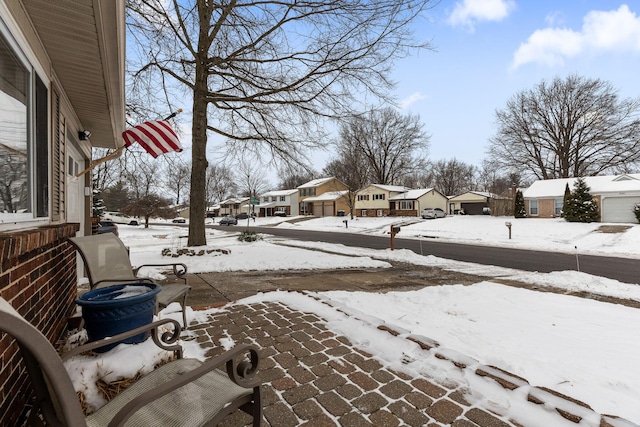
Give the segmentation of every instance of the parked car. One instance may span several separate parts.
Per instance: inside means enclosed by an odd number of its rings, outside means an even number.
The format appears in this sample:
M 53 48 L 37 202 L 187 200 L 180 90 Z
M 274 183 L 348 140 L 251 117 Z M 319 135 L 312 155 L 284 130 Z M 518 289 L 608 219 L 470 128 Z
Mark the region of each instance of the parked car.
M 230 216 L 226 216 L 222 218 L 221 218 L 219 222 L 219 225 L 226 225 L 228 226 L 233 225 L 237 225 L 238 223 L 237 219 L 234 217 Z
M 177 217 L 172 220 L 172 223 L 186 223 L 186 219 L 182 217 Z
M 109 220 L 100 220 L 98 224 L 98 234 L 109 233 L 109 232 L 113 233 L 117 236 L 119 235 L 118 228 L 118 226 L 113 221 Z
M 427 208 L 422 211 L 421 216 L 424 219 L 431 219 L 442 218 L 446 216 L 446 214 L 443 209 L 437 208 Z
M 287 212 L 284 210 L 277 210 L 272 214 L 275 216 L 281 217 L 285 217 L 287 216 Z
M 131 220 L 128 225 L 133 226 L 138 226 L 139 224 L 140 223 L 136 220 Z
M 237 219 L 247 219 L 249 217 L 247 213 L 243 212 L 243 213 L 236 214 L 235 217 Z

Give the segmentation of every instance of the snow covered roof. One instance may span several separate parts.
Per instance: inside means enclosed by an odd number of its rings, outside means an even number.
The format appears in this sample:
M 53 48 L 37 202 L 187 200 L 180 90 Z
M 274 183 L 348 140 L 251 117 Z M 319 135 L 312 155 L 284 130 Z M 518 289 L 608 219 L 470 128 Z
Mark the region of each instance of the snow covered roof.
M 624 192 L 640 192 L 640 174 L 624 174 L 622 175 L 608 175 L 589 177 L 584 178 L 585 182 L 589 188 L 592 195 L 609 193 Z M 567 183 L 570 189 L 573 189 L 576 178 L 564 178 L 562 179 L 540 180 L 535 182 L 527 189 L 523 193 L 524 198 L 542 198 L 563 197 Z
M 305 198 L 304 202 L 327 201 L 333 201 L 338 199 L 342 197 L 347 193 L 348 193 L 348 190 L 344 190 L 342 191 L 334 191 L 326 192 L 318 196 Z
M 402 186 L 389 185 L 381 184 L 371 184 L 371 186 L 374 186 L 390 192 L 405 192 L 410 189 L 409 188 Z
M 321 178 L 312 180 L 308 182 L 297 187 L 297 188 L 301 188 L 316 187 L 325 183 L 335 178 L 331 177 L 327 177 L 325 178 Z
M 292 194 L 297 193 L 298 189 L 289 189 L 285 190 L 275 190 L 266 192 L 261 194 L 260 197 L 273 196 L 288 195 Z
M 246 202 L 246 201 L 250 199 L 246 197 L 244 198 L 231 198 L 224 200 L 220 202 L 220 205 L 237 204 Z
M 404 200 L 406 199 L 413 200 L 417 199 L 421 197 L 425 194 L 433 190 L 433 188 L 428 188 L 426 189 L 415 189 L 409 190 L 401 194 L 396 195 L 389 198 L 389 200 Z

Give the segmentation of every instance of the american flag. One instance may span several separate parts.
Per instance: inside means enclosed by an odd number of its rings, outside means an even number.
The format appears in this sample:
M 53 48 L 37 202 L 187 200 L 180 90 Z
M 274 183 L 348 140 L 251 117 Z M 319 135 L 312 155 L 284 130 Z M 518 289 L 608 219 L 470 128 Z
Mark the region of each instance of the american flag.
M 182 148 L 180 143 L 178 137 L 171 127 L 168 121 L 163 120 L 161 121 L 151 121 L 145 122 L 131 129 L 124 131 L 122 135 L 125 142 L 126 147 L 130 146 L 133 142 L 137 142 L 150 154 L 155 158 L 162 154 L 172 151 L 181 152 Z

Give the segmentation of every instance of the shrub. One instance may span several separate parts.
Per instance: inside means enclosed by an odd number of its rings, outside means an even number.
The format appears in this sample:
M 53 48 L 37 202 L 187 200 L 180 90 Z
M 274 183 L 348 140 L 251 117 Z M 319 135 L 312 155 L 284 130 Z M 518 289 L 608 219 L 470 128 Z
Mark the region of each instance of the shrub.
M 243 230 L 238 237 L 238 240 L 245 242 L 254 242 L 258 240 L 262 240 L 262 237 L 257 234 L 256 232 L 247 230 Z

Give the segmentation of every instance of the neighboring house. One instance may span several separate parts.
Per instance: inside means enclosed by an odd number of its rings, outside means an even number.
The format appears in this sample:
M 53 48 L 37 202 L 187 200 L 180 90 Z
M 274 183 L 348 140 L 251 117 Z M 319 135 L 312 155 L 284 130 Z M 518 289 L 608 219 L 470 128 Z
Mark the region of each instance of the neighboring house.
M 355 210 L 354 215 L 362 217 L 387 216 L 390 214 L 390 206 L 389 201 L 391 197 L 408 191 L 409 189 L 403 186 L 397 186 L 377 184 L 371 184 L 356 193 Z
M 215 205 L 209 206 L 206 210 L 206 217 L 209 218 L 216 217 L 220 216 L 220 208 L 221 210 L 219 203 Z
M 640 174 L 623 174 L 618 176 L 613 175 L 589 177 L 584 178 L 585 182 L 590 189 L 589 191 L 599 205 L 602 222 L 619 223 L 638 223 L 633 211 L 635 205 L 640 204 Z M 568 183 L 570 191 L 574 189 L 575 178 L 567 178 L 565 179 L 541 180 L 535 182 L 523 192 L 528 217 L 548 218 L 560 216 L 562 211 L 565 189 Z
M 64 1 L 38 0 L 0 0 L 0 172 L 1 188 L 6 189 L 0 196 L 0 293 L 15 309 L 37 328 L 55 345 L 65 332 L 68 317 L 74 312 L 78 281 L 77 254 L 66 238 L 91 233 L 91 172 L 78 176 L 91 163 L 91 147 L 114 149 L 124 144 L 121 135 L 125 128 L 124 67 L 125 63 L 125 0 L 86 0 Z M 14 356 L 16 349 L 2 339 L 2 363 L 0 367 L 0 393 L 4 396 L 0 408 L 0 425 L 21 425 L 21 413 L 32 394 L 22 377 L 24 370 Z
M 314 197 L 308 197 L 304 200 L 308 207 L 310 204 L 310 210 L 315 217 L 336 216 L 343 216 L 350 210 L 347 202 L 348 190 L 343 190 L 339 191 L 328 191 Z
M 465 193 L 449 198 L 446 211 L 450 214 L 461 213 L 472 215 L 486 214 L 490 212 L 492 201 L 498 199 L 509 199 L 506 197 L 487 192 L 470 191 Z
M 298 189 L 291 189 L 289 190 L 277 190 L 266 192 L 259 196 L 259 202 L 260 204 L 255 207 L 259 209 L 258 216 L 262 217 L 271 216 L 277 211 L 285 211 L 288 216 L 295 216 L 299 215 L 298 193 Z
M 220 216 L 234 216 L 242 212 L 246 213 L 249 206 L 250 198 L 246 197 L 241 198 L 231 198 L 221 201 L 219 205 L 220 206 L 219 213 Z
M 346 196 L 348 193 L 348 187 L 343 183 L 334 177 L 327 177 L 313 180 L 297 187 L 300 208 L 299 215 L 313 215 L 317 217 L 334 216 L 340 211 L 348 212 L 348 202 Z M 320 198 L 322 194 L 333 193 Z
M 390 214 L 398 216 L 419 216 L 424 208 L 440 208 L 446 211 L 447 197 L 438 191 L 432 188 L 426 189 L 417 189 L 409 190 L 403 193 L 394 196 L 390 198 Z

